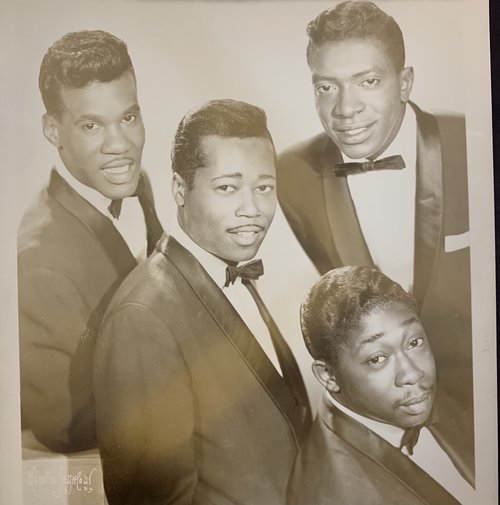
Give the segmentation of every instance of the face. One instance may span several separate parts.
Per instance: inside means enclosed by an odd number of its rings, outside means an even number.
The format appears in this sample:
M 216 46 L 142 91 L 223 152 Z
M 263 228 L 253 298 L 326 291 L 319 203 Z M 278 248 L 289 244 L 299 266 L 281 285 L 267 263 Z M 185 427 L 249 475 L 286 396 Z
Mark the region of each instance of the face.
M 136 86 L 133 75 L 128 72 L 119 78 L 108 83 L 96 82 L 91 83 L 82 88 L 64 88 L 60 91 L 64 109 L 58 118 L 48 115 L 44 116 L 44 134 L 58 148 L 61 159 L 68 170 L 78 181 L 112 199 L 124 198 L 133 194 L 137 186 L 141 164 L 142 151 L 145 139 L 145 132 L 137 99 Z
M 430 414 L 435 394 L 436 376 L 434 358 L 423 328 L 415 313 L 401 303 L 394 303 L 387 308 L 375 311 L 361 318 L 357 327 L 353 329 L 351 338 L 340 347 L 338 368 L 335 372 L 335 396 L 349 408 L 367 417 L 404 428 L 415 426 L 425 422 Z
M 368 158 L 374 159 L 384 152 L 397 134 L 404 115 L 405 105 L 408 102 L 413 80 L 413 70 L 409 67 L 398 72 L 379 42 L 372 40 L 353 40 L 325 43 L 312 50 L 310 62 L 317 111 L 325 131 L 342 152 L 352 159 Z
M 275 162 L 274 153 L 270 140 L 261 138 L 225 138 L 217 136 L 205 136 L 201 143 L 207 164 L 196 171 L 192 188 L 190 190 L 177 173 L 174 177 L 173 187 L 174 197 L 179 207 L 179 216 L 181 225 L 188 235 L 201 247 L 220 258 L 233 262 L 238 262 L 252 259 L 258 251 L 273 218 L 276 206 L 275 173 Z

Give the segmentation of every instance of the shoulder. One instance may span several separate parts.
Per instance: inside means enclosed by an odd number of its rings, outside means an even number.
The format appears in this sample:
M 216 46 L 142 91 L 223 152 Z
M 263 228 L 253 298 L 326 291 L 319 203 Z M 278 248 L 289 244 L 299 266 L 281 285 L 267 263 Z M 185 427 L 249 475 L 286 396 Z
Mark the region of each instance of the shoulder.
M 294 145 L 284 150 L 278 157 L 278 170 L 285 170 L 293 168 L 294 164 L 302 162 L 312 165 L 316 164 L 317 160 L 325 151 L 327 146 L 332 143 L 324 131 L 307 140 Z

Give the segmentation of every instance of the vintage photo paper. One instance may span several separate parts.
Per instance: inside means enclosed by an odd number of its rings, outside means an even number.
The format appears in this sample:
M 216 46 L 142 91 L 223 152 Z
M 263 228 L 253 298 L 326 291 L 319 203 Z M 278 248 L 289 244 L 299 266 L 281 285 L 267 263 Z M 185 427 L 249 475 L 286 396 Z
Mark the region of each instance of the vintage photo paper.
M 35 196 L 46 183 L 58 153 L 42 135 L 41 116 L 45 112 L 37 85 L 41 59 L 50 45 L 65 33 L 85 29 L 103 29 L 126 41 L 136 74 L 138 94 L 146 133 L 142 162 L 151 180 L 159 219 L 167 232 L 175 224 L 176 208 L 170 192 L 171 179 L 170 148 L 179 121 L 188 110 L 212 99 L 229 98 L 248 102 L 266 110 L 268 125 L 278 153 L 323 131 L 315 107 L 310 71 L 306 61 L 306 24 L 324 10 L 337 4 L 333 1 L 284 0 L 240 1 L 170 1 L 108 0 L 100 2 L 27 1 L 2 3 L 0 7 L 0 43 L 3 50 L 3 82 L 1 140 L 7 158 L 1 171 L 2 283 L 2 307 L 0 329 L 4 343 L 0 368 L 0 502 L 16 504 L 105 504 L 97 455 L 82 455 L 83 475 L 73 476 L 66 456 L 57 456 L 51 467 L 27 461 L 30 453 L 21 449 L 17 299 L 16 232 L 20 219 Z M 406 64 L 413 67 L 415 76 L 411 99 L 426 111 L 452 111 L 466 115 L 471 270 L 476 480 L 475 505 L 497 504 L 497 442 L 495 288 L 493 201 L 493 176 L 487 0 L 444 0 L 438 1 L 388 0 L 375 2 L 398 22 L 405 40 Z M 296 357 L 315 413 L 323 390 L 311 373 L 311 360 L 300 331 L 299 308 L 309 288 L 321 277 L 292 231 L 280 207 L 259 253 L 265 264 L 266 274 L 259 283 L 265 299 Z

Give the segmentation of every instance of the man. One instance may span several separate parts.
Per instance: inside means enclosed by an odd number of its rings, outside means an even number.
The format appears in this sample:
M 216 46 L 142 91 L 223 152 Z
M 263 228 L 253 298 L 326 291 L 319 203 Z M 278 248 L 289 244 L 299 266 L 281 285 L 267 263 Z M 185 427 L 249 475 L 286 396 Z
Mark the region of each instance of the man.
M 275 178 L 275 152 L 263 110 L 243 102 L 216 99 L 188 113 L 179 124 L 172 151 L 172 193 L 178 209 L 178 227 L 160 240 L 155 254 L 131 273 L 118 290 L 108 308 L 97 343 L 94 361 L 98 435 L 103 467 L 106 494 L 110 504 L 213 504 L 278 505 L 285 502 L 286 486 L 298 445 L 310 422 L 310 411 L 304 385 L 294 358 L 257 291 L 255 279 L 263 272 L 260 260 L 238 265 L 254 258 L 273 219 L 276 205 Z
M 104 31 L 82 31 L 66 34 L 48 50 L 41 64 L 39 85 L 46 112 L 43 117 L 43 134 L 57 149 L 60 158 L 50 176 L 50 182 L 24 216 L 19 228 L 18 243 L 19 322 L 21 366 L 21 399 L 23 428 L 31 428 L 38 440 L 54 451 L 71 452 L 96 447 L 95 412 L 91 379 L 91 360 L 94 338 L 106 306 L 112 294 L 126 274 L 153 249 L 162 232 L 153 204 L 153 196 L 148 179 L 141 169 L 141 159 L 145 136 L 137 96 L 135 73 L 124 42 Z M 126 198 L 136 194 L 139 198 Z
M 418 316 L 415 302 L 402 288 L 375 268 L 349 266 L 330 271 L 313 287 L 301 308 L 301 323 L 306 344 L 314 359 L 313 372 L 326 391 L 309 437 L 304 443 L 295 465 L 289 488 L 289 505 L 315 504 L 406 505 L 474 503 L 474 461 L 472 440 L 463 435 L 470 431 L 463 427 L 470 420 L 450 398 L 436 388 L 436 370 L 432 350 Z
M 308 25 L 308 61 L 312 76 L 317 110 L 325 131 L 312 139 L 283 153 L 278 162 L 279 199 L 285 214 L 302 246 L 321 273 L 342 265 L 374 265 L 413 293 L 418 303 L 419 313 L 431 341 L 438 364 L 440 385 L 454 395 L 472 415 L 472 362 L 467 179 L 464 118 L 450 114 L 431 115 L 410 101 L 414 69 L 405 66 L 404 44 L 401 32 L 395 21 L 371 2 L 344 2 L 322 13 Z

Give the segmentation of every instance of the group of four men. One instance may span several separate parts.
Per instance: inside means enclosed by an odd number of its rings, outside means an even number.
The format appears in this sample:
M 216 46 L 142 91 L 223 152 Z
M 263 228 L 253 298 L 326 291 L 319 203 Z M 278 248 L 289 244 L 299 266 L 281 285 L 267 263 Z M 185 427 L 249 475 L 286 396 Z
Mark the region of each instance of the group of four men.
M 177 226 L 164 233 L 155 211 L 151 184 L 141 165 L 144 134 L 133 67 L 125 43 L 103 30 L 67 33 L 48 50 L 41 65 L 39 85 L 44 105 L 43 134 L 60 152 L 48 185 L 20 222 L 18 253 L 22 415 L 23 426 L 54 452 L 74 452 L 98 446 L 102 457 L 106 494 L 110 504 L 212 503 L 258 505 L 344 503 L 377 504 L 466 503 L 474 483 L 469 256 L 464 122 L 462 116 L 426 114 L 409 100 L 414 70 L 405 66 L 404 42 L 396 21 L 370 2 L 345 2 L 321 14 L 308 25 L 308 56 L 317 108 L 325 132 L 277 157 L 263 109 L 235 100 L 214 100 L 188 112 L 178 126 L 172 149 L 172 194 L 177 206 Z M 323 277 L 311 290 L 301 309 L 302 330 L 313 361 L 313 372 L 326 391 L 314 424 L 304 383 L 294 356 L 256 287 L 264 267 L 255 257 L 275 214 L 277 197 L 295 235 Z M 299 307 L 290 307 L 290 317 L 299 317 Z

